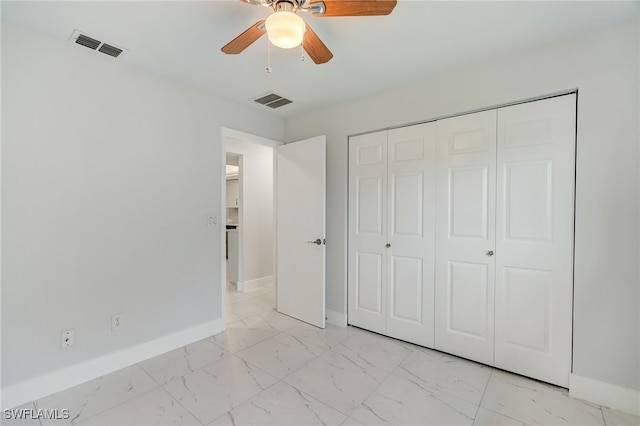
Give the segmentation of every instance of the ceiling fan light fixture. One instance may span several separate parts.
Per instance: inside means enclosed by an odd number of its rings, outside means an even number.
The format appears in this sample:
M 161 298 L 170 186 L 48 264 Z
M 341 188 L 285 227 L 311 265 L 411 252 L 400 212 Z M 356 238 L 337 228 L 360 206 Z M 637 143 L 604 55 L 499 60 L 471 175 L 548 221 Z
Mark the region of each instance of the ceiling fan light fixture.
M 265 25 L 269 41 L 273 44 L 278 47 L 287 49 L 297 47 L 302 43 L 305 30 L 305 24 L 302 18 L 293 12 L 285 11 L 277 11 L 270 15 L 266 20 Z

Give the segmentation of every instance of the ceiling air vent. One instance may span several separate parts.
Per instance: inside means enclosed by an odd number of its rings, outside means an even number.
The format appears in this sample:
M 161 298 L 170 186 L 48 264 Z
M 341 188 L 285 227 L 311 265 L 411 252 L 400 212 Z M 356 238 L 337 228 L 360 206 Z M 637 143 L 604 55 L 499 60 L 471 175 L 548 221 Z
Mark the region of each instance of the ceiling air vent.
M 113 57 L 118 57 L 127 50 L 123 48 L 114 46 L 113 44 L 108 44 L 89 36 L 78 30 L 75 30 L 72 35 L 69 41 L 79 45 L 87 47 Z
M 118 57 L 123 51 L 122 49 L 103 43 L 98 50 L 101 52 L 114 57 Z
M 270 94 L 263 95 L 253 100 L 260 104 L 274 109 L 292 103 L 292 101 L 283 97 L 280 95 L 273 93 L 268 93 Z
M 98 48 L 99 45 L 100 47 L 100 41 L 94 39 L 87 36 L 81 34 L 78 37 L 75 41 L 76 43 L 94 50 Z

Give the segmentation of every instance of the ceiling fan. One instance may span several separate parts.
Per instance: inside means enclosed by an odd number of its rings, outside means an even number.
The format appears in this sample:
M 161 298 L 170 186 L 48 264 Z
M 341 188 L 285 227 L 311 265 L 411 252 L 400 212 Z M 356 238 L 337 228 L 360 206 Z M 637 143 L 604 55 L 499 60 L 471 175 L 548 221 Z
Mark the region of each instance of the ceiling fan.
M 282 48 L 292 48 L 301 44 L 307 53 L 316 64 L 326 63 L 334 56 L 307 23 L 298 15 L 299 11 L 308 12 L 313 16 L 319 17 L 387 15 L 391 13 L 398 0 L 240 0 L 253 5 L 260 5 L 273 8 L 273 13 L 265 20 L 260 20 L 222 48 L 222 52 L 229 54 L 238 54 L 266 33 L 271 43 Z

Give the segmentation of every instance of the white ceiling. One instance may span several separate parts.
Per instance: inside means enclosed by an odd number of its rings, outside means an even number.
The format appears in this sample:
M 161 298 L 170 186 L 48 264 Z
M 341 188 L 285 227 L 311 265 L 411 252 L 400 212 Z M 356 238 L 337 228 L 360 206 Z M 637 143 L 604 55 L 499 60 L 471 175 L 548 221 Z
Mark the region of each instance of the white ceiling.
M 350 100 L 444 72 L 474 62 L 547 43 L 638 16 L 640 3 L 636 1 L 605 1 L 601 2 L 517 1 L 488 2 L 482 1 L 400 1 L 391 15 L 382 17 L 347 17 L 317 18 L 306 14 L 302 15 L 335 55 L 328 64 L 316 65 L 308 58 L 301 62 L 302 48 L 287 50 L 270 48 L 272 73 L 266 73 L 267 57 L 267 40 L 265 36 L 238 55 L 224 55 L 220 48 L 257 21 L 268 16 L 270 9 L 234 1 L 49 1 L 39 2 L 2 0 L 2 19 L 66 43 L 76 28 L 105 42 L 129 48 L 125 56 L 115 60 L 187 83 L 225 98 L 284 117 L 289 117 L 321 107 Z M 252 103 L 251 99 L 271 91 L 291 99 L 294 103 L 275 110 Z M 84 49 L 90 54 L 99 54 L 70 43 L 69 48 Z

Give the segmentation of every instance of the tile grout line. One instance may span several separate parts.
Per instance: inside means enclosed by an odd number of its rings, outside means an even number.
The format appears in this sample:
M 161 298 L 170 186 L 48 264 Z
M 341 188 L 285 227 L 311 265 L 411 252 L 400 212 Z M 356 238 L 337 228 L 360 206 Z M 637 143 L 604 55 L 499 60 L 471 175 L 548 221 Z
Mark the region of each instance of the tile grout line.
M 281 382 L 286 385 L 290 386 L 303 394 L 344 415 L 345 420 L 351 418 L 351 415 L 360 407 L 358 406 L 346 413 L 308 394 L 294 385 L 288 383 L 284 380 L 289 377 L 309 364 L 334 349 L 331 345 L 326 345 L 323 351 L 309 360 L 303 365 L 293 371 L 289 372 L 281 378 L 275 376 L 252 363 L 238 356 L 237 354 L 250 348 L 266 341 L 271 338 L 275 338 L 278 334 L 286 334 L 297 339 L 300 338 L 289 332 L 299 325 L 282 330 L 278 330 L 278 333 L 272 336 L 255 343 L 232 354 L 255 368 L 277 379 L 277 381 L 272 385 L 247 399 L 220 416 L 219 418 L 256 397 L 270 388 Z M 269 311 L 259 313 L 245 317 L 237 316 L 242 319 L 238 322 L 249 320 L 259 322 L 253 317 L 258 317 Z M 384 379 L 380 381 L 373 379 L 377 382 L 377 386 L 363 399 L 363 403 L 384 383 Z M 407 359 L 416 349 L 411 347 L 411 350 L 399 365 Z M 348 337 L 339 341 L 338 345 L 342 344 Z M 388 377 L 396 370 L 394 369 L 384 377 Z M 250 300 L 259 297 L 261 295 L 250 298 L 245 299 Z M 271 310 L 277 311 L 272 308 Z
M 237 356 L 238 353 L 258 344 L 273 338 L 280 334 L 286 334 L 293 337 L 292 335 L 286 332 L 288 330 L 278 330 L 278 333 L 253 345 L 231 354 L 254 368 L 276 379 L 274 383 L 266 388 L 261 390 L 235 406 L 212 421 L 213 422 L 221 418 L 242 405 L 250 401 L 269 389 L 280 383 L 293 388 L 300 392 L 304 393 L 304 392 L 296 387 L 285 382 L 284 379 L 301 369 L 306 365 L 322 355 L 331 348 L 328 348 L 320 354 L 315 356 L 306 363 L 297 369 L 290 372 L 281 378 L 274 375 L 249 361 Z M 329 407 L 335 410 L 336 409 L 316 398 L 311 398 Z M 310 395 L 304 394 L 310 397 Z M 297 327 L 295 326 L 290 328 Z
M 483 391 L 481 398 L 479 399 L 478 404 L 474 418 L 472 424 L 475 424 L 476 419 L 478 415 L 479 411 L 482 406 L 482 404 L 485 394 L 494 372 L 494 368 L 491 368 L 491 370 Z
M 87 417 L 76 423 L 70 423 L 73 425 L 80 425 L 80 426 L 90 419 L 105 412 L 115 409 L 117 407 L 135 400 L 145 395 L 158 389 L 162 389 L 164 391 L 163 387 L 159 385 L 144 392 L 142 392 L 135 396 L 110 407 L 104 409 L 92 415 Z M 103 377 L 105 376 L 100 376 Z
M 224 359 L 233 357 L 246 363 L 277 380 L 274 384 L 278 382 L 278 378 L 258 367 L 238 356 L 236 354 L 242 351 L 276 336 L 283 332 L 275 329 L 277 333 L 273 335 L 235 352 L 229 351 L 213 339 L 214 336 L 210 336 L 202 340 L 208 340 L 218 348 L 228 354 L 228 356 L 224 356 L 205 365 L 182 376 L 200 371 Z M 204 423 L 172 394 L 163 387 L 169 382 L 165 382 L 159 385 L 166 394 L 173 400 L 186 410 L 199 424 L 204 425 Z M 241 402 L 231 409 L 212 420 L 212 422 L 216 420 L 229 412 L 272 386 L 272 385 L 251 396 L 246 400 Z M 234 322 L 243 322 L 262 313 L 259 313 L 251 316 L 243 317 L 238 316 L 240 320 Z M 140 367 L 143 371 L 145 370 L 141 367 Z M 250 321 L 259 322 L 254 320 Z M 187 347 L 186 345 L 181 348 Z
M 392 370 L 385 376 L 385 378 L 380 381 L 374 379 L 378 384 L 363 400 L 359 405 L 352 410 L 347 415 L 348 418 L 351 418 L 352 415 L 380 388 L 391 375 L 395 373 L 406 360 L 418 349 L 412 348 L 409 354 Z
M 175 401 L 187 411 L 193 418 L 197 420 L 199 424 L 204 425 L 206 424 L 200 420 L 200 419 L 175 397 L 169 391 L 164 388 L 164 385 L 159 386 Z M 247 401 L 274 385 L 271 385 L 266 388 L 261 390 L 247 399 L 239 403 L 228 411 L 225 412 L 208 423 L 209 424 L 216 420 Z M 227 358 L 231 358 L 235 357 L 239 360 L 248 364 L 271 377 L 278 378 L 243 359 L 237 356 L 233 353 L 229 353 L 231 354 Z M 223 361 L 220 359 L 197 369 L 188 373 L 191 374 L 203 370 L 219 361 Z M 178 379 L 177 378 L 171 379 L 173 380 Z M 182 377 L 187 375 L 183 375 Z M 278 382 L 276 381 L 274 384 Z
M 327 345 L 326 349 L 321 353 L 317 355 L 309 361 L 304 365 L 292 372 L 282 378 L 284 384 L 292 387 L 298 391 L 306 395 L 330 408 L 335 411 L 345 416 L 345 420 L 350 418 L 351 414 L 359 407 L 354 408 L 350 413 L 346 413 L 330 404 L 322 400 L 307 393 L 293 384 L 289 384 L 283 380 L 292 375 L 296 372 L 304 368 L 317 359 L 320 358 L 329 352 L 333 352 L 338 355 L 345 356 L 345 355 L 335 351 L 334 347 Z M 349 335 L 343 339 L 338 341 L 335 346 L 343 345 L 344 342 L 349 339 Z M 293 337 L 296 337 L 291 334 L 287 333 Z M 378 382 L 375 378 L 374 380 Z M 369 397 L 367 396 L 365 399 Z
M 201 425 L 204 426 L 204 423 L 192 412 L 177 398 L 172 394 L 164 387 L 169 382 L 165 381 L 159 385 L 163 392 L 167 395 L 180 406 L 190 415 Z M 195 370 L 186 373 L 178 377 L 183 377 L 189 374 L 191 374 L 204 369 L 209 366 L 226 358 L 227 357 L 223 357 L 217 360 L 207 364 Z M 223 351 L 227 352 L 225 349 L 218 346 L 212 340 L 212 344 L 218 347 Z M 210 336 L 201 340 L 207 340 L 213 336 Z M 186 348 L 187 345 L 177 349 L 181 349 Z M 229 352 L 229 357 L 233 356 L 233 354 Z M 170 380 L 170 381 L 178 378 L 177 376 Z M 141 366 L 140 369 L 144 370 Z
M 140 365 L 140 363 L 136 363 L 135 365 L 154 382 L 159 386 L 162 386 L 163 383 L 159 383 L 158 380 L 157 380 Z M 142 361 L 143 362 L 147 361 L 149 359 Z M 164 353 L 166 353 L 173 352 L 171 351 L 167 352 Z M 182 349 L 183 347 L 179 348 L 176 349 Z M 153 358 L 148 358 L 151 359 Z
M 600 406 L 600 410 L 603 422 L 603 426 L 607 426 L 606 418 L 604 414 L 604 410 L 602 406 Z
M 80 425 L 87 420 L 114 408 L 134 400 L 141 396 L 151 392 L 161 387 L 157 382 L 157 381 L 150 377 L 151 381 L 157 385 L 153 387 L 132 397 L 120 402 L 116 404 L 105 408 L 91 415 L 86 417 L 80 421 L 71 423 L 69 424 L 76 425 Z M 136 364 L 131 365 L 107 374 L 91 380 L 103 379 L 110 374 L 115 373 L 134 366 L 139 368 L 144 374 L 148 376 L 148 373 L 143 369 Z M 32 401 L 32 402 L 37 410 L 37 400 Z M 79 386 L 89 382 L 84 382 L 77 386 Z M 41 419 L 38 419 L 41 425 L 42 425 Z
M 199 424 L 204 426 L 204 423 L 193 413 L 185 406 L 181 402 L 162 386 L 160 386 L 165 394 L 166 394 L 174 401 L 178 404 L 190 415 L 196 420 Z
M 276 379 L 276 381 L 272 384 L 252 395 L 246 399 L 240 402 L 229 410 L 225 412 L 211 421 L 208 425 L 215 422 L 215 421 L 223 416 L 228 414 L 235 409 L 246 403 L 267 390 L 274 386 L 281 381 L 278 377 L 274 376 L 255 365 L 237 356 L 235 357 L 239 359 L 244 362 L 256 369 Z M 232 356 L 235 356 L 233 353 Z
M 214 344 L 222 349 L 227 351 L 233 355 L 237 353 L 245 350 L 276 336 L 284 332 L 280 330 L 271 327 L 276 333 L 271 336 L 267 337 L 252 344 L 248 346 L 238 350 L 234 352 L 225 348 L 214 339 L 213 338 L 215 336 L 210 336 L 213 340 Z M 232 325 L 239 322 L 243 322 L 246 320 L 250 319 L 250 317 L 245 317 L 240 320 L 228 325 Z M 226 328 L 225 331 L 216 335 L 217 336 L 223 333 L 227 332 Z
M 489 408 L 483 407 L 479 407 L 485 410 L 499 415 L 500 416 L 505 417 L 526 426 L 529 426 L 530 424 L 526 422 L 516 418 L 509 415 L 504 414 Z
M 33 407 L 33 408 L 37 410 L 37 407 L 35 401 L 32 401 L 31 403 Z M 42 423 L 42 419 L 39 418 L 37 419 L 39 424 L 41 425 L 39 426 L 43 426 Z

